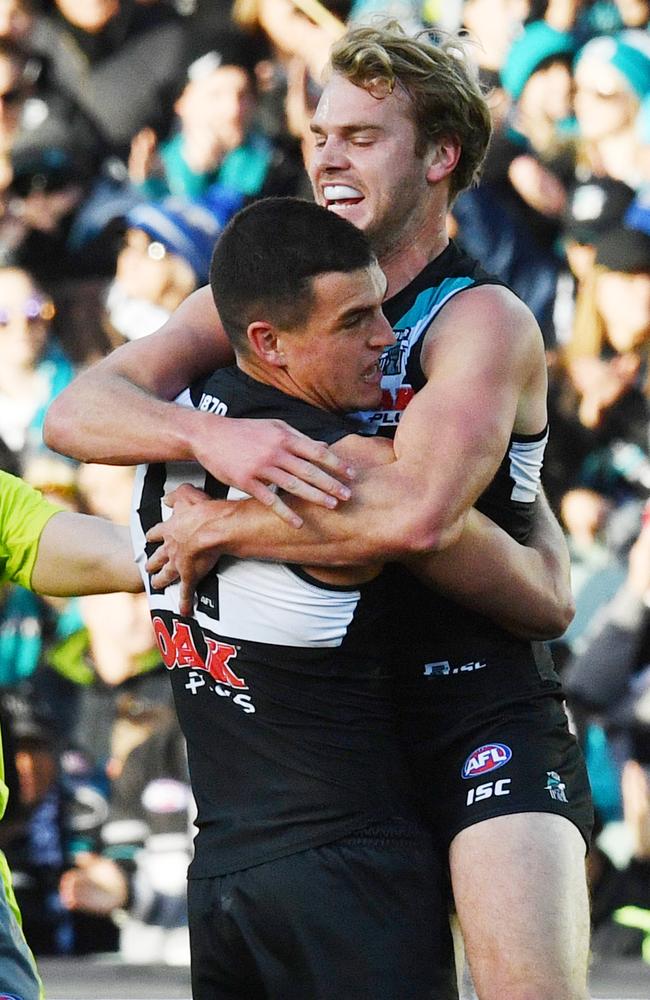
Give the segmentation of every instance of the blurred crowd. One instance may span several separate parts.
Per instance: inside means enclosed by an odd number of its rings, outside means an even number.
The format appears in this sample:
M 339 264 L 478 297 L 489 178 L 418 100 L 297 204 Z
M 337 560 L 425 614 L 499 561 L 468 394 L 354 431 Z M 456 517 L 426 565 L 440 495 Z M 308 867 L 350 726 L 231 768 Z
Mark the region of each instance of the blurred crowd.
M 40 433 L 47 405 L 78 371 L 125 341 L 153 332 L 192 290 L 206 282 L 213 243 L 228 218 L 250 200 L 270 195 L 311 196 L 303 165 L 310 143 L 308 128 L 329 46 L 348 25 L 387 13 L 409 29 L 463 30 L 493 111 L 494 135 L 481 183 L 456 199 L 448 218 L 449 235 L 520 294 L 540 323 L 547 349 L 551 432 L 542 481 L 570 542 L 577 611 L 574 622 L 553 650 L 567 690 L 569 711 L 587 757 L 597 810 L 598 832 L 590 860 L 596 954 L 650 956 L 650 0 L 273 0 L 0 0 L 0 468 L 19 474 L 60 503 L 127 522 L 133 470 L 76 465 L 46 450 Z M 191 852 L 193 808 L 182 741 L 175 721 L 168 681 L 154 643 L 145 597 L 125 594 L 54 602 L 9 585 L 0 591 L 0 712 L 11 795 L 0 843 L 12 866 L 28 939 L 37 955 L 117 950 L 140 961 L 187 962 L 185 871 Z

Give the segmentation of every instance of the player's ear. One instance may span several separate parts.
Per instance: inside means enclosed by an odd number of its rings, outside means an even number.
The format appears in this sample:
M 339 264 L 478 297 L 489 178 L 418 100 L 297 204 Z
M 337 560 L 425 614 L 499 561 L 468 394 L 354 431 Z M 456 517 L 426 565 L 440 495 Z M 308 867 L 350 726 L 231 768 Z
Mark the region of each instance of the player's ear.
M 247 327 L 247 338 L 251 349 L 264 363 L 278 367 L 284 364 L 284 355 L 280 348 L 278 331 L 271 323 L 264 321 L 254 321 Z
M 457 165 L 462 151 L 460 145 L 456 139 L 443 137 L 430 147 L 425 156 L 427 164 L 427 180 L 434 182 L 441 180 L 450 175 Z

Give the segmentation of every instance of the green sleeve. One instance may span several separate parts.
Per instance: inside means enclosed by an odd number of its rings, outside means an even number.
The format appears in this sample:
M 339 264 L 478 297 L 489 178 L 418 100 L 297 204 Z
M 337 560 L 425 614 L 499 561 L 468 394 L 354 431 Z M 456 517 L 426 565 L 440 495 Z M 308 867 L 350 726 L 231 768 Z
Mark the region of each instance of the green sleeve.
M 40 493 L 19 479 L 0 470 L 0 582 L 11 581 L 29 588 L 43 528 L 53 515 L 63 509 L 45 500 Z

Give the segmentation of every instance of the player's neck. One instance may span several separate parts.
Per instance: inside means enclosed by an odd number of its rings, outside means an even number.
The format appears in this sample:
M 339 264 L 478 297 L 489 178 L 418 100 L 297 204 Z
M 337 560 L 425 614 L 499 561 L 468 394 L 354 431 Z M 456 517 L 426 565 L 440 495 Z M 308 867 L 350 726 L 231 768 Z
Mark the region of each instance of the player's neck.
M 449 238 L 445 230 L 441 230 L 434 236 L 429 235 L 425 238 L 413 241 L 406 246 L 401 244 L 387 250 L 379 256 L 379 263 L 387 279 L 388 284 L 385 299 L 390 298 L 402 290 L 422 271 L 425 266 L 440 255 L 448 245 Z

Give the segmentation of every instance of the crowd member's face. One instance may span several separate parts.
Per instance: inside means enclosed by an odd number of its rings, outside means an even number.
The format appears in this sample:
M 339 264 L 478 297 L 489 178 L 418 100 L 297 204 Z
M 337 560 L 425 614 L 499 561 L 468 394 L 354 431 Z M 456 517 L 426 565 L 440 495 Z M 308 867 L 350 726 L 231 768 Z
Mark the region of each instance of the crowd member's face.
M 476 57 L 477 61 L 488 68 L 496 70 L 502 66 L 511 44 L 527 12 L 520 0 L 465 0 L 462 7 L 462 19 L 472 38 L 477 44 Z
M 106 25 L 120 11 L 120 0 L 55 0 L 58 9 L 70 23 L 91 34 L 101 31 Z
M 168 252 L 162 244 L 154 240 L 143 230 L 135 228 L 128 228 L 116 263 L 116 278 L 130 297 L 161 305 L 174 282 L 177 268 L 175 256 Z
M 189 82 L 175 108 L 187 130 L 195 130 L 212 139 L 225 150 L 235 149 L 243 143 L 254 111 L 254 99 L 248 74 L 242 68 L 235 66 L 223 66 L 201 78 Z
M 52 304 L 35 285 L 27 273 L 15 268 L 0 269 L 0 364 L 5 363 L 14 367 L 30 368 L 41 354 L 46 341 L 50 320 L 54 313 Z
M 581 135 L 588 140 L 597 140 L 614 135 L 633 126 L 638 112 L 639 101 L 627 86 L 623 77 L 614 67 L 599 60 L 586 58 L 579 62 L 575 74 L 575 112 Z
M 0 37 L 9 38 L 19 41 L 25 36 L 31 26 L 32 16 L 29 10 L 22 0 L 0 0 Z
M 299 395 L 326 409 L 345 412 L 377 406 L 381 399 L 380 371 L 378 361 L 385 348 L 395 343 L 394 334 L 381 309 L 387 281 L 377 264 L 349 273 L 333 272 L 318 276 L 312 281 L 313 301 L 308 317 L 299 330 L 281 333 L 279 345 L 285 360 L 285 368 Z
M 409 239 L 408 234 L 417 232 L 426 213 L 430 188 L 427 178 L 427 160 L 416 154 L 416 130 L 410 99 L 399 85 L 386 97 L 378 99 L 338 74 L 332 74 L 325 86 L 311 124 L 315 141 L 309 171 L 316 201 L 349 221 L 368 234 L 380 259 Z
M 606 271 L 599 275 L 596 288 L 596 305 L 605 323 L 608 340 L 615 351 L 622 354 L 638 348 L 650 338 L 650 273 L 631 274 L 614 271 Z
M 641 28 L 646 25 L 650 16 L 650 2 L 647 0 L 614 0 L 626 27 L 635 28 Z
M 521 97 L 520 106 L 525 114 L 537 118 L 542 117 L 551 121 L 559 121 L 569 116 L 572 108 L 572 76 L 567 66 L 559 61 L 550 64 L 547 68 L 534 73 L 527 82 Z
M 6 56 L 0 55 L 0 152 L 8 153 L 11 148 L 21 119 L 24 103 L 28 96 L 29 90 L 23 79 L 23 68 L 20 63 Z

